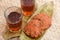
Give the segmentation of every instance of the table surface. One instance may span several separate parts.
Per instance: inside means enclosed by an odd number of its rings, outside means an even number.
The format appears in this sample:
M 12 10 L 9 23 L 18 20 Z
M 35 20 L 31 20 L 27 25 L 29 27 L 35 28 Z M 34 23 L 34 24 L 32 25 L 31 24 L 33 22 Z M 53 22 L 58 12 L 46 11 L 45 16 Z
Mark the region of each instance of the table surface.
M 44 35 L 41 40 L 60 40 L 60 0 L 36 0 L 37 5 L 38 4 L 37 8 L 38 7 L 45 3 L 46 2 L 53 1 L 54 3 L 54 11 L 52 19 L 52 26 L 48 29 Z M 12 6 L 16 6 L 20 7 L 20 0 L 16 1 L 17 0 L 0 0 L 0 40 L 4 40 L 2 36 L 3 32 L 4 34 L 5 27 L 2 27 L 6 25 L 6 21 L 4 17 L 4 12 L 7 8 Z

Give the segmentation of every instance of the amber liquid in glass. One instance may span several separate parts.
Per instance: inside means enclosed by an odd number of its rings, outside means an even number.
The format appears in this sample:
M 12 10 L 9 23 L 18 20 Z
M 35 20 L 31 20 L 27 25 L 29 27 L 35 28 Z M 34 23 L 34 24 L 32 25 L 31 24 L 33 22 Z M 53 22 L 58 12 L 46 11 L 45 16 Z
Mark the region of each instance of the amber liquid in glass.
M 20 30 L 21 29 L 22 21 L 21 14 L 17 12 L 11 12 L 8 16 L 8 22 L 7 20 L 8 27 L 11 32 L 16 32 Z
M 21 0 L 21 6 L 23 11 L 23 15 L 27 16 L 31 16 L 33 13 L 35 6 L 35 0 Z

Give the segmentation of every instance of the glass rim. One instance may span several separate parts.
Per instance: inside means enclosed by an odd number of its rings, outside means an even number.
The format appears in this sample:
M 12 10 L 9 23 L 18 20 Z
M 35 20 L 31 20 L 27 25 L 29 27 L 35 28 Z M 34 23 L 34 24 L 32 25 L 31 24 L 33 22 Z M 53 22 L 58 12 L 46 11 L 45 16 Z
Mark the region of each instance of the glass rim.
M 4 12 L 4 16 L 6 17 L 6 11 L 10 9 L 10 8 L 14 8 L 14 7 L 20 9 L 21 14 L 22 12 L 21 8 L 20 8 L 16 6 L 11 6 L 13 7 L 8 7 Z M 12 12 L 14 12 L 13 10 Z M 16 12 L 17 12 L 17 11 L 16 10 Z

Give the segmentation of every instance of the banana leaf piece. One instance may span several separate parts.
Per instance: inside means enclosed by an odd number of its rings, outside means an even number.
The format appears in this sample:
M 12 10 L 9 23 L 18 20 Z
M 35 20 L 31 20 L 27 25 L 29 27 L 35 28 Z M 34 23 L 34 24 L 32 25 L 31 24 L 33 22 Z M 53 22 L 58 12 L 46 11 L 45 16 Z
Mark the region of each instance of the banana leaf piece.
M 53 2 L 49 3 L 48 3 L 44 6 L 46 7 L 41 8 L 44 9 L 39 12 L 42 13 L 42 12 L 46 13 L 52 17 L 53 11 Z

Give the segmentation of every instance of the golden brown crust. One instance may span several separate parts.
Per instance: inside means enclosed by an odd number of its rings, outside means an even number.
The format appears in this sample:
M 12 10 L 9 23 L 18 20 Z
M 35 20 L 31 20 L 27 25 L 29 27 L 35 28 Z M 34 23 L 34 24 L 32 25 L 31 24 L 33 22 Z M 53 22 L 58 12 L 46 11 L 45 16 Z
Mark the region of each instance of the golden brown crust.
M 36 19 L 40 21 L 41 21 L 42 27 L 40 27 L 44 30 L 48 29 L 50 27 L 51 23 L 51 18 L 48 14 L 42 13 L 37 15 L 32 19 Z
M 37 38 L 38 37 L 42 34 L 42 30 L 40 28 L 40 24 L 38 20 L 32 20 L 25 26 L 24 30 L 27 35 L 33 38 Z

